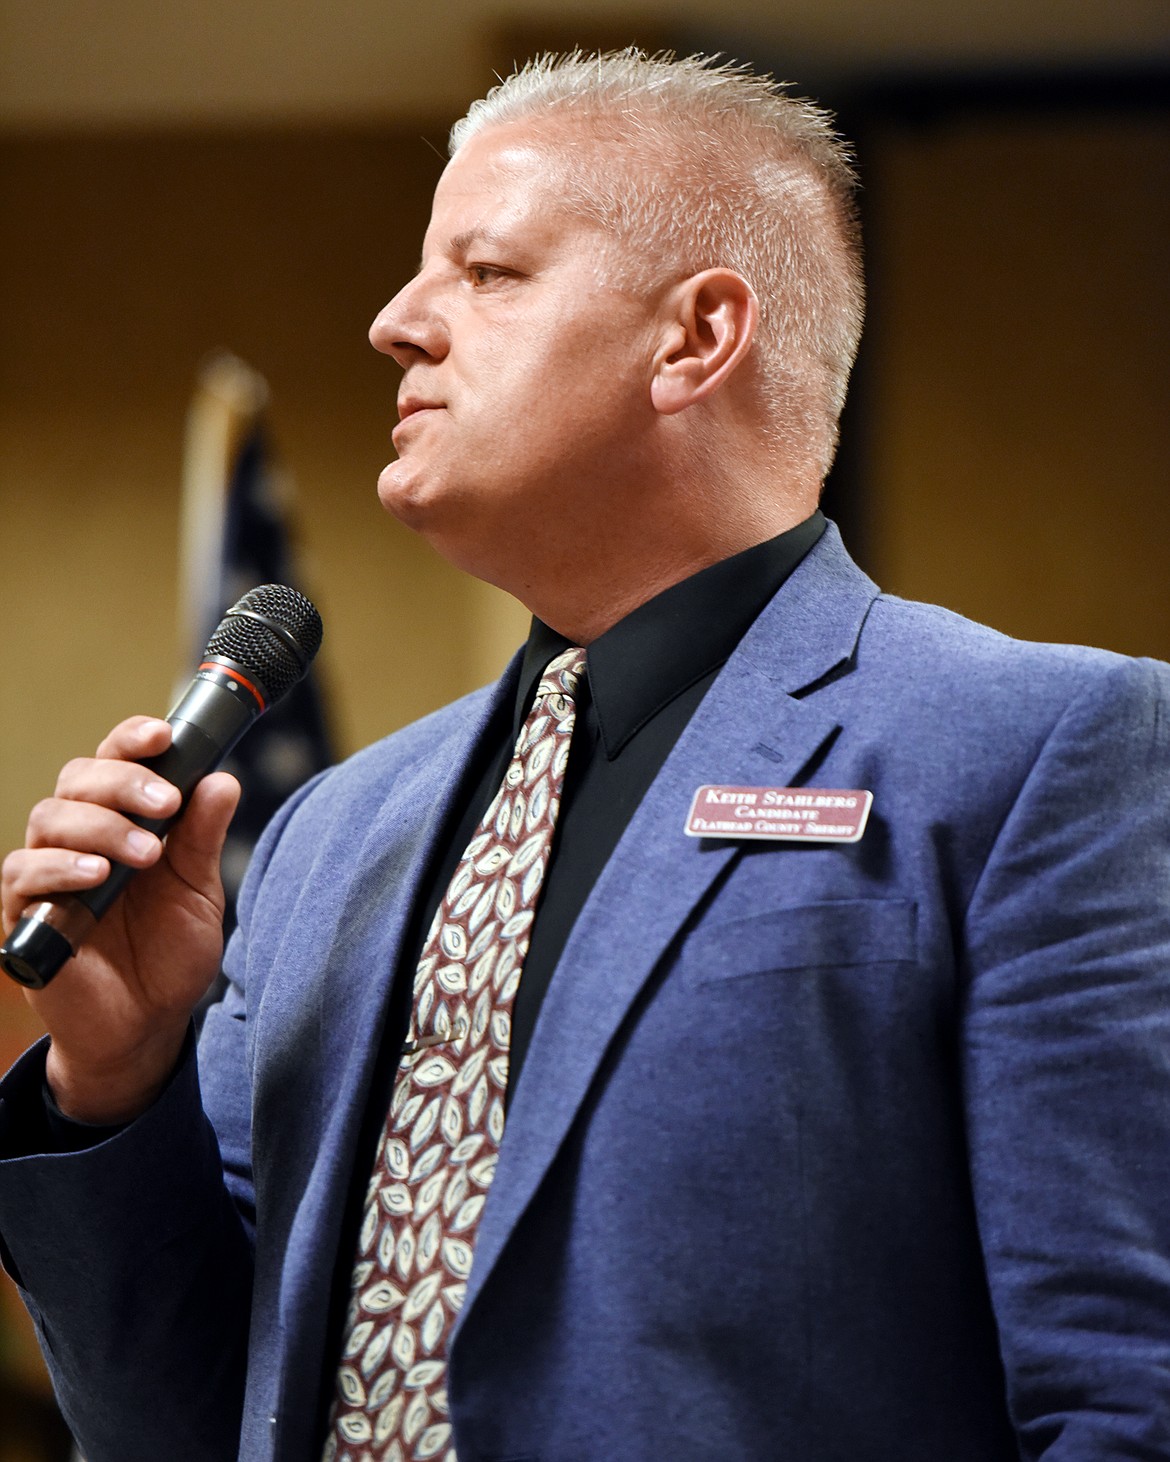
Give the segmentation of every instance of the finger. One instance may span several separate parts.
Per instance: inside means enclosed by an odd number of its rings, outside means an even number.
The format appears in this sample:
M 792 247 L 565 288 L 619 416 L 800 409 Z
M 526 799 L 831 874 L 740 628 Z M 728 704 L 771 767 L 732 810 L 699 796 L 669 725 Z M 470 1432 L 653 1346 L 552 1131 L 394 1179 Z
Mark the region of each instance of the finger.
M 166 846 L 168 862 L 177 876 L 192 887 L 218 898 L 220 886 L 220 860 L 225 839 L 241 795 L 240 783 L 230 773 L 218 772 L 203 778 L 194 789 L 183 816 L 170 832 Z
M 135 762 L 103 758 L 78 758 L 67 763 L 59 775 L 53 800 L 93 804 L 144 817 L 171 816 L 179 810 L 181 796 L 177 788 L 147 768 Z
M 115 810 L 93 803 L 50 797 L 35 805 L 30 815 L 26 836 L 27 849 L 68 849 L 75 852 L 96 854 L 127 863 L 136 868 L 148 867 L 156 861 L 161 851 L 160 839 Z
M 169 723 L 157 717 L 135 716 L 121 722 L 106 736 L 97 748 L 96 757 L 123 760 L 136 760 L 161 753 L 171 744 L 172 732 Z
M 81 891 L 99 885 L 110 873 L 110 863 L 106 858 L 91 854 L 81 854 L 65 849 L 49 849 L 30 853 L 27 849 L 12 853 L 4 861 L 0 875 L 0 904 L 5 934 L 9 933 L 27 906 L 49 894 Z

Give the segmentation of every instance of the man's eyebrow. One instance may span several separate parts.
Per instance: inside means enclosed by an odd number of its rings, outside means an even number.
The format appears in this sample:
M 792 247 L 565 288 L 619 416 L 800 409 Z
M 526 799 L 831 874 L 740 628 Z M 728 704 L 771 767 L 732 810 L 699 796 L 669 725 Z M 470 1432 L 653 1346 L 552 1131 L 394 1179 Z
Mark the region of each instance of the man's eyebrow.
M 457 255 L 465 255 L 474 245 L 482 243 L 494 247 L 500 246 L 505 240 L 504 234 L 491 228 L 477 226 L 452 236 L 447 247 L 451 253 Z M 421 272 L 425 264 L 421 254 L 417 272 Z
M 475 244 L 483 242 L 492 245 L 498 245 L 504 236 L 492 228 L 476 227 L 455 235 L 450 240 L 452 250 L 461 254 L 465 253 Z

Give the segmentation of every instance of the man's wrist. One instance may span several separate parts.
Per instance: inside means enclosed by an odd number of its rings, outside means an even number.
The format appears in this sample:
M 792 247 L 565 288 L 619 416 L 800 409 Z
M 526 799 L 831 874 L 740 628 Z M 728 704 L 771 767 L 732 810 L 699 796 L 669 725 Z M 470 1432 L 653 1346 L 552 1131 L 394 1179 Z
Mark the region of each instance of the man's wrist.
M 101 1144 L 121 1132 L 126 1124 L 120 1123 L 98 1125 L 87 1122 L 78 1122 L 62 1113 L 46 1080 L 42 1085 L 42 1095 L 47 1138 L 43 1150 L 57 1154 L 82 1152 Z
M 186 1023 L 175 1032 L 155 1033 L 131 1054 L 107 1063 L 71 1059 L 52 1042 L 46 1057 L 45 1078 L 48 1090 L 60 1115 L 70 1121 L 93 1127 L 118 1127 L 136 1119 L 156 1101 L 169 1082 L 180 1060 L 187 1028 Z

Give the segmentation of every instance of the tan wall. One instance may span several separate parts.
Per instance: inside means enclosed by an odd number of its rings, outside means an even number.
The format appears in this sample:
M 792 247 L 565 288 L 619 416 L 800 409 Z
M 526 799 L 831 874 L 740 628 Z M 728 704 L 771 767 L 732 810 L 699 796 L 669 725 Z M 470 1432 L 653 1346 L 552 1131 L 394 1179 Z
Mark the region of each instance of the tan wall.
M 28 800 L 47 788 L 58 765 L 131 708 L 164 708 L 177 665 L 173 628 L 182 422 L 198 362 L 221 345 L 249 358 L 272 382 L 274 434 L 297 481 L 313 582 L 328 627 L 325 658 L 343 750 L 360 745 L 492 675 L 526 622 L 514 604 L 453 572 L 381 512 L 373 489 L 389 450 L 396 372 L 364 339 L 374 311 L 413 269 L 439 157 L 441 125 L 390 132 L 14 137 L 0 143 L 0 535 L 6 703 L 0 734 L 0 847 L 19 837 Z M 871 141 L 866 178 L 878 284 L 869 336 L 872 563 L 888 587 L 952 605 L 1015 632 L 1170 655 L 1167 359 L 1170 336 L 1170 275 L 1164 263 L 1170 193 L 1170 144 L 1165 127 L 1138 121 L 1097 125 L 1023 121 L 884 132 Z
M 9 695 L 0 736 L 0 846 L 20 836 L 26 802 L 48 787 L 62 758 L 90 747 L 106 725 L 135 709 L 164 710 L 174 676 L 178 493 L 184 415 L 199 361 L 215 347 L 228 346 L 266 374 L 272 387 L 274 437 L 296 480 L 314 593 L 326 623 L 325 665 L 343 749 L 351 750 L 493 676 L 527 620 L 511 602 L 456 573 L 384 515 L 374 494 L 378 471 L 390 455 L 397 371 L 368 345 L 366 330 L 377 309 L 414 270 L 439 159 L 421 138 L 422 127 L 390 135 L 178 136 L 45 139 L 0 142 L 3 352 L 0 356 L 0 526 L 3 537 L 3 642 Z
M 867 175 L 877 280 L 868 341 L 872 368 L 868 464 L 874 564 L 886 588 L 941 603 L 1024 637 L 1082 642 L 1170 659 L 1170 392 L 1170 124 L 1140 117 L 1096 121 L 1021 117 L 885 130 L 871 138 Z
M 341 750 L 354 749 L 493 677 L 526 630 L 527 617 L 513 601 L 457 573 L 383 513 L 375 495 L 376 476 L 390 456 L 397 372 L 367 344 L 366 330 L 377 309 L 414 270 L 439 160 L 421 135 L 443 146 L 441 125 L 387 133 L 9 138 L 0 142 L 0 635 L 4 692 L 0 723 L 0 851 L 21 841 L 28 806 L 48 791 L 63 760 L 89 751 L 110 724 L 133 711 L 165 712 L 178 668 L 175 631 L 179 495 L 184 418 L 197 369 L 206 353 L 224 346 L 247 358 L 271 382 L 274 438 L 296 480 L 313 593 L 327 627 L 322 658 Z M 12 1287 L 0 1281 L 0 1370 L 43 1388 L 44 1378 Z M 40 1031 L 15 985 L 0 983 L 0 1070 Z

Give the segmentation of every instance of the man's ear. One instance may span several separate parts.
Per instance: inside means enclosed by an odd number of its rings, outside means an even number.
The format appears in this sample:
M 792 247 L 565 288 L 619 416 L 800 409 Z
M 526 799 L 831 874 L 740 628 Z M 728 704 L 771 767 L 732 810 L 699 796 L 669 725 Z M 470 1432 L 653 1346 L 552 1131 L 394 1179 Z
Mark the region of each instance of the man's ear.
M 718 267 L 698 273 L 681 282 L 667 297 L 669 315 L 661 349 L 655 359 L 650 398 L 656 410 L 665 415 L 675 414 L 713 394 L 738 367 L 750 347 L 759 319 L 759 303 L 752 288 L 738 273 Z

